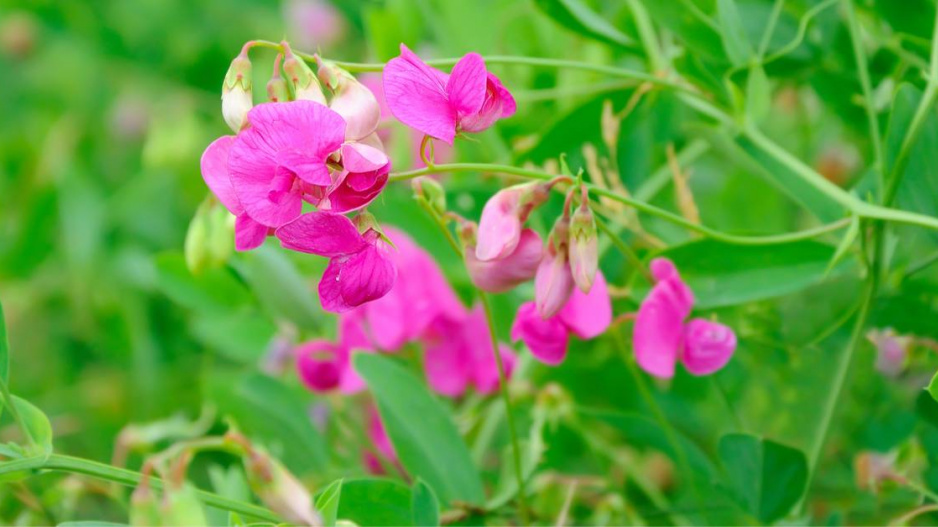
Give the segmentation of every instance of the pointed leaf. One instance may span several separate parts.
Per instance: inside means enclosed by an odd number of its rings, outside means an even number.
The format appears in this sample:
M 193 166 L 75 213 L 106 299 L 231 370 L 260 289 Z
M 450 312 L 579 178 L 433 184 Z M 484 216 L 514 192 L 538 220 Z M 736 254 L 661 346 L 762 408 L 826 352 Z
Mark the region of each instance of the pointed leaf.
M 380 527 L 385 526 L 408 526 L 413 525 L 412 503 L 412 493 L 410 488 L 401 482 L 387 479 L 365 478 L 344 481 L 342 485 L 341 498 L 339 502 L 337 515 L 338 519 L 350 521 L 362 526 Z
M 415 526 L 422 527 L 435 527 L 439 525 L 439 504 L 436 496 L 432 489 L 423 480 L 418 478 L 412 489 L 412 498 L 413 520 Z
M 35 449 L 29 449 L 27 446 L 27 455 L 41 455 L 48 456 L 52 454 L 53 450 L 53 434 L 51 424 L 45 413 L 29 402 L 16 396 L 13 396 L 13 402 L 19 415 L 28 431 L 35 444 Z
M 769 440 L 763 439 L 747 434 L 728 434 L 721 438 L 718 449 L 725 473 L 727 486 L 743 508 L 765 523 L 771 523 L 785 516 L 798 501 L 805 490 L 808 471 L 806 458 L 801 451 Z
M 720 32 L 726 54 L 734 66 L 742 66 L 748 63 L 753 54 L 753 50 L 747 36 L 734 0 L 717 0 L 717 15 L 722 31 Z
M 534 0 L 539 9 L 560 24 L 569 29 L 582 35 L 605 42 L 629 48 L 636 46 L 631 38 L 612 25 L 607 19 L 591 10 L 589 6 L 581 0 Z
M 315 505 L 323 520 L 324 527 L 334 527 L 337 519 L 343 482 L 341 479 L 332 483 L 316 498 Z

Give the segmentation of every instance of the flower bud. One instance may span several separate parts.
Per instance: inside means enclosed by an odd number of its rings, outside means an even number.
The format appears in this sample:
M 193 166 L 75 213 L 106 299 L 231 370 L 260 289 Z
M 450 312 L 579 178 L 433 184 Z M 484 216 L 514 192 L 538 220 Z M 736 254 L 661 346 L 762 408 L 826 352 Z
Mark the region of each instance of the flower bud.
M 343 359 L 347 359 L 347 351 L 337 344 L 322 340 L 307 342 L 295 349 L 297 371 L 304 384 L 314 392 L 324 392 L 332 390 L 338 387 L 342 378 Z
M 584 200 L 572 216 L 570 226 L 569 259 L 574 282 L 579 289 L 585 293 L 589 293 L 593 283 L 598 267 L 598 244 L 596 222 L 590 209 L 588 201 Z
M 289 82 L 293 89 L 295 100 L 310 100 L 325 105 L 327 102 L 321 86 L 314 73 L 305 62 L 304 60 L 294 55 L 288 43 L 285 40 L 282 44 L 284 49 L 285 57 L 283 64 L 283 68 Z
M 546 253 L 539 266 L 535 278 L 535 303 L 538 314 L 544 319 L 552 317 L 564 306 L 572 294 L 574 283 L 568 259 L 569 231 L 569 218 L 561 216 L 556 222 L 549 237 Z
M 252 83 L 252 66 L 247 54 L 247 49 L 242 49 L 241 53 L 232 61 L 223 83 L 222 94 L 222 111 L 225 121 L 234 132 L 237 133 L 247 125 L 247 113 L 253 106 Z
M 438 215 L 444 216 L 447 211 L 446 195 L 442 186 L 435 180 L 429 177 L 420 177 L 412 180 L 411 183 L 415 196 L 424 199 Z
M 226 263 L 234 250 L 234 217 L 224 207 L 220 206 L 214 196 L 209 195 L 199 207 L 189 225 L 184 244 L 184 254 L 187 267 L 193 275 L 197 275 L 207 269 L 212 269 L 220 267 Z
M 208 525 L 203 506 L 197 495 L 194 486 L 184 482 L 178 486 L 169 483 L 164 490 L 163 500 L 160 508 L 160 512 L 163 520 L 161 525 L 174 525 L 203 526 Z
M 534 209 L 546 201 L 549 196 L 550 183 L 534 182 L 509 187 L 498 192 L 488 201 L 483 209 L 479 224 L 478 241 L 476 248 L 476 258 L 482 261 L 492 260 L 506 256 L 515 249 L 520 239 L 522 225 Z
M 891 327 L 882 330 L 874 329 L 869 331 L 866 335 L 867 339 L 874 345 L 877 351 L 877 356 L 875 366 L 877 371 L 890 378 L 894 378 L 900 375 L 906 366 L 909 348 L 912 342 L 912 338 L 908 336 L 899 336 Z
M 530 229 L 523 229 L 518 243 L 514 250 L 503 258 L 493 260 L 483 261 L 476 258 L 474 245 L 467 248 L 464 255 L 467 269 L 471 280 L 476 287 L 484 291 L 496 293 L 508 291 L 524 282 L 532 279 L 536 274 L 543 255 L 543 246 L 540 236 L 534 231 Z
M 290 100 L 290 93 L 287 81 L 282 78 L 281 73 L 281 63 L 283 56 L 278 54 L 275 61 L 271 78 L 268 82 L 266 87 L 268 95 L 268 99 L 272 102 L 285 102 Z
M 381 108 L 373 92 L 348 72 L 329 62 L 323 61 L 317 57 L 317 63 L 319 67 L 319 79 L 334 93 L 329 107 L 344 118 L 347 124 L 346 131 L 346 141 L 358 141 L 371 134 L 376 130 L 381 116 Z
M 684 331 L 684 347 L 681 353 L 681 361 L 690 373 L 698 376 L 711 374 L 725 366 L 732 356 L 737 346 L 737 338 L 732 329 L 722 324 L 703 319 L 697 318 L 689 321 L 686 325 Z

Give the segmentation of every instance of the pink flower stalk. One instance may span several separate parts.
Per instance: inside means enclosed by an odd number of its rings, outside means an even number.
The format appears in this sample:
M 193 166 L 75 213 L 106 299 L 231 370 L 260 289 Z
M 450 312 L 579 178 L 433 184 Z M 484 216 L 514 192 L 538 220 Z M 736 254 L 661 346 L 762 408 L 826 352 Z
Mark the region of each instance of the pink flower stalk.
M 675 365 L 679 360 L 693 375 L 707 375 L 717 371 L 727 364 L 735 350 L 737 343 L 736 335 L 729 327 L 715 322 L 697 318 L 685 324 L 685 320 L 690 314 L 694 301 L 693 293 L 683 281 L 673 263 L 666 258 L 657 258 L 651 262 L 650 269 L 656 283 L 640 306 L 635 322 L 633 341 L 636 359 L 640 367 L 650 374 L 662 378 L 669 378 L 674 375 Z
M 550 183 L 527 183 L 503 189 L 490 198 L 483 209 L 479 224 L 475 257 L 482 262 L 506 257 L 515 250 L 520 241 L 523 224 L 534 209 L 545 202 L 549 198 Z
M 350 310 L 355 307 L 382 297 L 389 292 L 395 282 L 396 270 L 388 254 L 388 248 L 378 232 L 370 227 L 361 234 L 351 220 L 341 215 L 327 212 L 310 212 L 277 229 L 276 234 L 285 248 L 331 258 L 319 284 L 320 302 L 325 310 L 338 313 Z
M 235 140 L 235 136 L 222 136 L 210 144 L 206 149 L 201 159 L 201 170 L 203 178 L 206 184 L 216 197 L 228 211 L 236 217 L 235 230 L 235 246 L 237 250 L 242 251 L 250 250 L 260 246 L 268 235 L 272 232 L 270 228 L 254 220 L 246 211 L 236 193 L 228 176 L 227 162 L 231 146 Z
M 429 66 L 402 43 L 401 55 L 388 62 L 384 69 L 383 77 L 385 94 L 391 111 L 396 118 L 408 126 L 451 145 L 458 131 L 479 132 L 491 126 L 497 119 L 509 117 L 515 113 L 516 107 L 514 99 L 496 76 L 488 72 L 481 56 L 475 53 L 466 54 L 453 68 L 449 75 Z
M 531 351 L 535 358 L 548 365 L 558 365 L 565 360 L 570 334 L 586 341 L 594 338 L 606 331 L 612 321 L 612 307 L 605 280 L 601 272 L 597 272 L 590 293 L 584 293 L 578 289 L 573 290 L 569 300 L 555 315 L 545 319 L 539 314 L 534 302 L 525 303 L 519 308 L 512 328 L 511 335 L 513 340 L 522 340 Z
M 445 396 L 454 397 L 461 396 L 471 385 L 481 393 L 490 393 L 498 389 L 499 379 L 497 365 L 489 333 L 489 329 L 484 312 L 481 307 L 477 307 L 465 318 L 461 320 L 438 318 L 425 337 L 425 368 L 428 381 L 432 389 Z M 507 376 L 511 377 L 517 358 L 508 346 L 500 343 L 499 350 Z
M 534 278 L 543 256 L 543 244 L 539 235 L 531 229 L 523 229 L 517 245 L 513 251 L 501 258 L 485 261 L 479 260 L 476 256 L 476 244 L 468 244 L 465 248 L 464 255 L 466 266 L 473 284 L 481 290 L 496 293 L 504 292 L 512 289 L 518 285 Z

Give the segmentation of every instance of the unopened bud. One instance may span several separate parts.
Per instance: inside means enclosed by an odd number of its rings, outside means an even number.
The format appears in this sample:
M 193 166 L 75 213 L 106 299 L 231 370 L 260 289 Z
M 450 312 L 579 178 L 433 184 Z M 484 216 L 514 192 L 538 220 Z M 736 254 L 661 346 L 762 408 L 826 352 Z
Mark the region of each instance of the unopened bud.
M 288 43 L 285 41 L 281 43 L 284 49 L 285 57 L 283 64 L 283 68 L 289 82 L 293 89 L 295 100 L 310 100 L 321 104 L 326 105 L 327 101 L 319 82 L 314 72 L 309 67 L 304 60 L 294 55 Z
M 538 313 L 544 320 L 554 316 L 568 301 L 573 291 L 574 283 L 568 259 L 569 234 L 570 230 L 569 217 L 561 216 L 556 222 L 549 236 L 546 253 L 539 266 L 535 278 L 535 304 Z
M 479 224 L 479 232 L 476 256 L 481 262 L 502 258 L 514 251 L 520 240 L 522 226 L 532 211 L 548 199 L 552 183 L 548 182 L 533 182 L 513 186 L 500 190 L 484 205 Z
M 252 80 L 252 66 L 247 54 L 247 50 L 243 49 L 241 53 L 232 61 L 223 83 L 222 94 L 222 109 L 224 120 L 236 134 L 246 126 L 248 111 L 253 107 Z
M 184 254 L 187 267 L 193 275 L 197 275 L 205 270 L 221 267 L 229 260 L 234 248 L 234 217 L 223 207 L 218 203 L 214 196 L 209 195 L 199 207 L 189 225 L 184 244 Z
M 150 484 L 150 468 L 146 464 L 143 471 L 145 475 L 132 493 L 129 514 L 130 525 L 137 527 L 148 527 L 162 524 L 162 516 L 157 495 L 153 490 Z
M 281 63 L 283 56 L 278 54 L 275 60 L 272 76 L 266 86 L 268 97 L 271 102 L 285 102 L 290 100 L 290 93 L 287 81 L 283 79 L 280 72 L 281 68 Z
M 324 61 L 317 57 L 319 80 L 334 93 L 329 105 L 331 109 L 343 117 L 346 122 L 346 140 L 353 141 L 358 141 L 371 134 L 376 130 L 381 116 L 380 106 L 373 92 L 367 87 L 358 81 L 352 74 L 330 62 Z
M 204 509 L 193 486 L 183 482 L 180 486 L 168 485 L 164 490 L 163 500 L 160 509 L 160 514 L 162 518 L 162 525 L 174 525 L 203 526 L 208 525 Z
M 435 180 L 429 177 L 420 177 L 412 180 L 411 183 L 415 196 L 424 199 L 439 216 L 445 216 L 447 209 L 446 196 L 443 187 Z
M 584 200 L 572 216 L 570 223 L 570 228 L 568 252 L 573 279 L 577 287 L 584 293 L 588 293 L 591 289 L 598 267 L 598 246 L 597 231 L 595 219 L 590 209 L 588 201 Z

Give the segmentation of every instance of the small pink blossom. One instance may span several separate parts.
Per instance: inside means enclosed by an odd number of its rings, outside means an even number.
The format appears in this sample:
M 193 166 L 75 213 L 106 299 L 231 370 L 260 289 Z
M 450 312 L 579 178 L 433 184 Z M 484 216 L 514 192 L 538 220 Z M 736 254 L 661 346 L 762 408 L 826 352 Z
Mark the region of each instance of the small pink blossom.
M 522 340 L 536 358 L 545 364 L 558 365 L 565 359 L 570 335 L 586 340 L 594 338 L 606 331 L 612 320 L 612 308 L 606 282 L 601 272 L 597 272 L 590 293 L 584 293 L 578 289 L 574 289 L 568 301 L 555 315 L 545 319 L 539 314 L 534 302 L 525 303 L 519 309 L 512 327 L 511 335 L 513 340 Z
M 467 269 L 473 284 L 481 290 L 496 293 L 504 292 L 534 278 L 543 256 L 543 243 L 539 235 L 531 229 L 523 229 L 518 243 L 514 250 L 502 258 L 484 261 L 480 260 L 476 257 L 475 245 L 468 245 L 465 249 L 465 260 Z
M 534 209 L 545 202 L 549 196 L 550 184 L 540 183 L 527 183 L 506 188 L 496 193 L 484 206 L 479 223 L 475 253 L 476 258 L 481 261 L 487 261 L 503 258 L 514 251 L 520 241 L 523 224 Z
M 874 329 L 867 332 L 866 337 L 876 348 L 877 354 L 875 366 L 876 370 L 888 377 L 894 378 L 899 376 L 905 368 L 908 360 L 909 348 L 913 341 L 913 337 L 899 335 L 891 328 L 886 328 L 882 330 Z
M 453 68 L 449 75 L 429 66 L 402 43 L 400 56 L 389 61 L 385 67 L 383 77 L 385 94 L 391 111 L 398 120 L 411 127 L 450 145 L 459 131 L 478 132 L 490 127 L 497 119 L 509 117 L 515 113 L 516 108 L 514 99 L 496 76 L 488 72 L 481 56 L 475 53 L 466 54 Z
M 297 347 L 295 351 L 297 371 L 304 384 L 310 389 L 317 392 L 327 392 L 339 387 L 344 372 L 348 364 L 348 350 L 342 345 L 322 340 L 314 340 Z
M 377 148 L 361 143 L 345 143 L 341 149 L 341 161 L 344 170 L 333 173 L 334 181 L 326 191 L 326 196 L 318 205 L 321 210 L 329 210 L 335 212 L 346 212 L 360 209 L 369 204 L 386 186 L 390 169 L 390 161 L 384 152 Z
M 380 238 L 380 234 L 371 228 L 360 234 L 352 221 L 342 215 L 326 212 L 310 212 L 277 229 L 276 234 L 285 248 L 331 258 L 319 284 L 320 301 L 325 311 L 342 312 L 382 297 L 392 288 L 396 277 L 396 270 L 388 254 L 389 248 Z
M 569 218 L 565 215 L 557 219 L 549 237 L 545 254 L 537 270 L 535 278 L 535 305 L 540 316 L 545 319 L 552 317 L 566 304 L 574 289 L 574 281 L 568 256 L 569 234 Z
M 657 258 L 650 263 L 651 274 L 657 282 L 641 304 L 635 322 L 633 341 L 636 360 L 639 366 L 651 375 L 667 379 L 674 375 L 675 365 L 680 360 L 693 375 L 707 375 L 720 369 L 730 360 L 737 344 L 735 333 L 727 326 L 702 319 L 694 319 L 685 325 L 685 320 L 690 314 L 694 301 L 693 293 L 680 277 L 674 263 L 664 258 Z
M 437 319 L 425 337 L 425 355 L 424 359 L 427 378 L 431 387 L 440 394 L 452 397 L 460 396 L 471 386 L 481 393 L 490 393 L 498 389 L 499 374 L 485 314 L 481 307 L 476 307 L 466 318 L 459 320 Z M 514 369 L 516 357 L 508 346 L 500 344 L 499 350 L 506 372 L 506 376 L 510 376 Z

